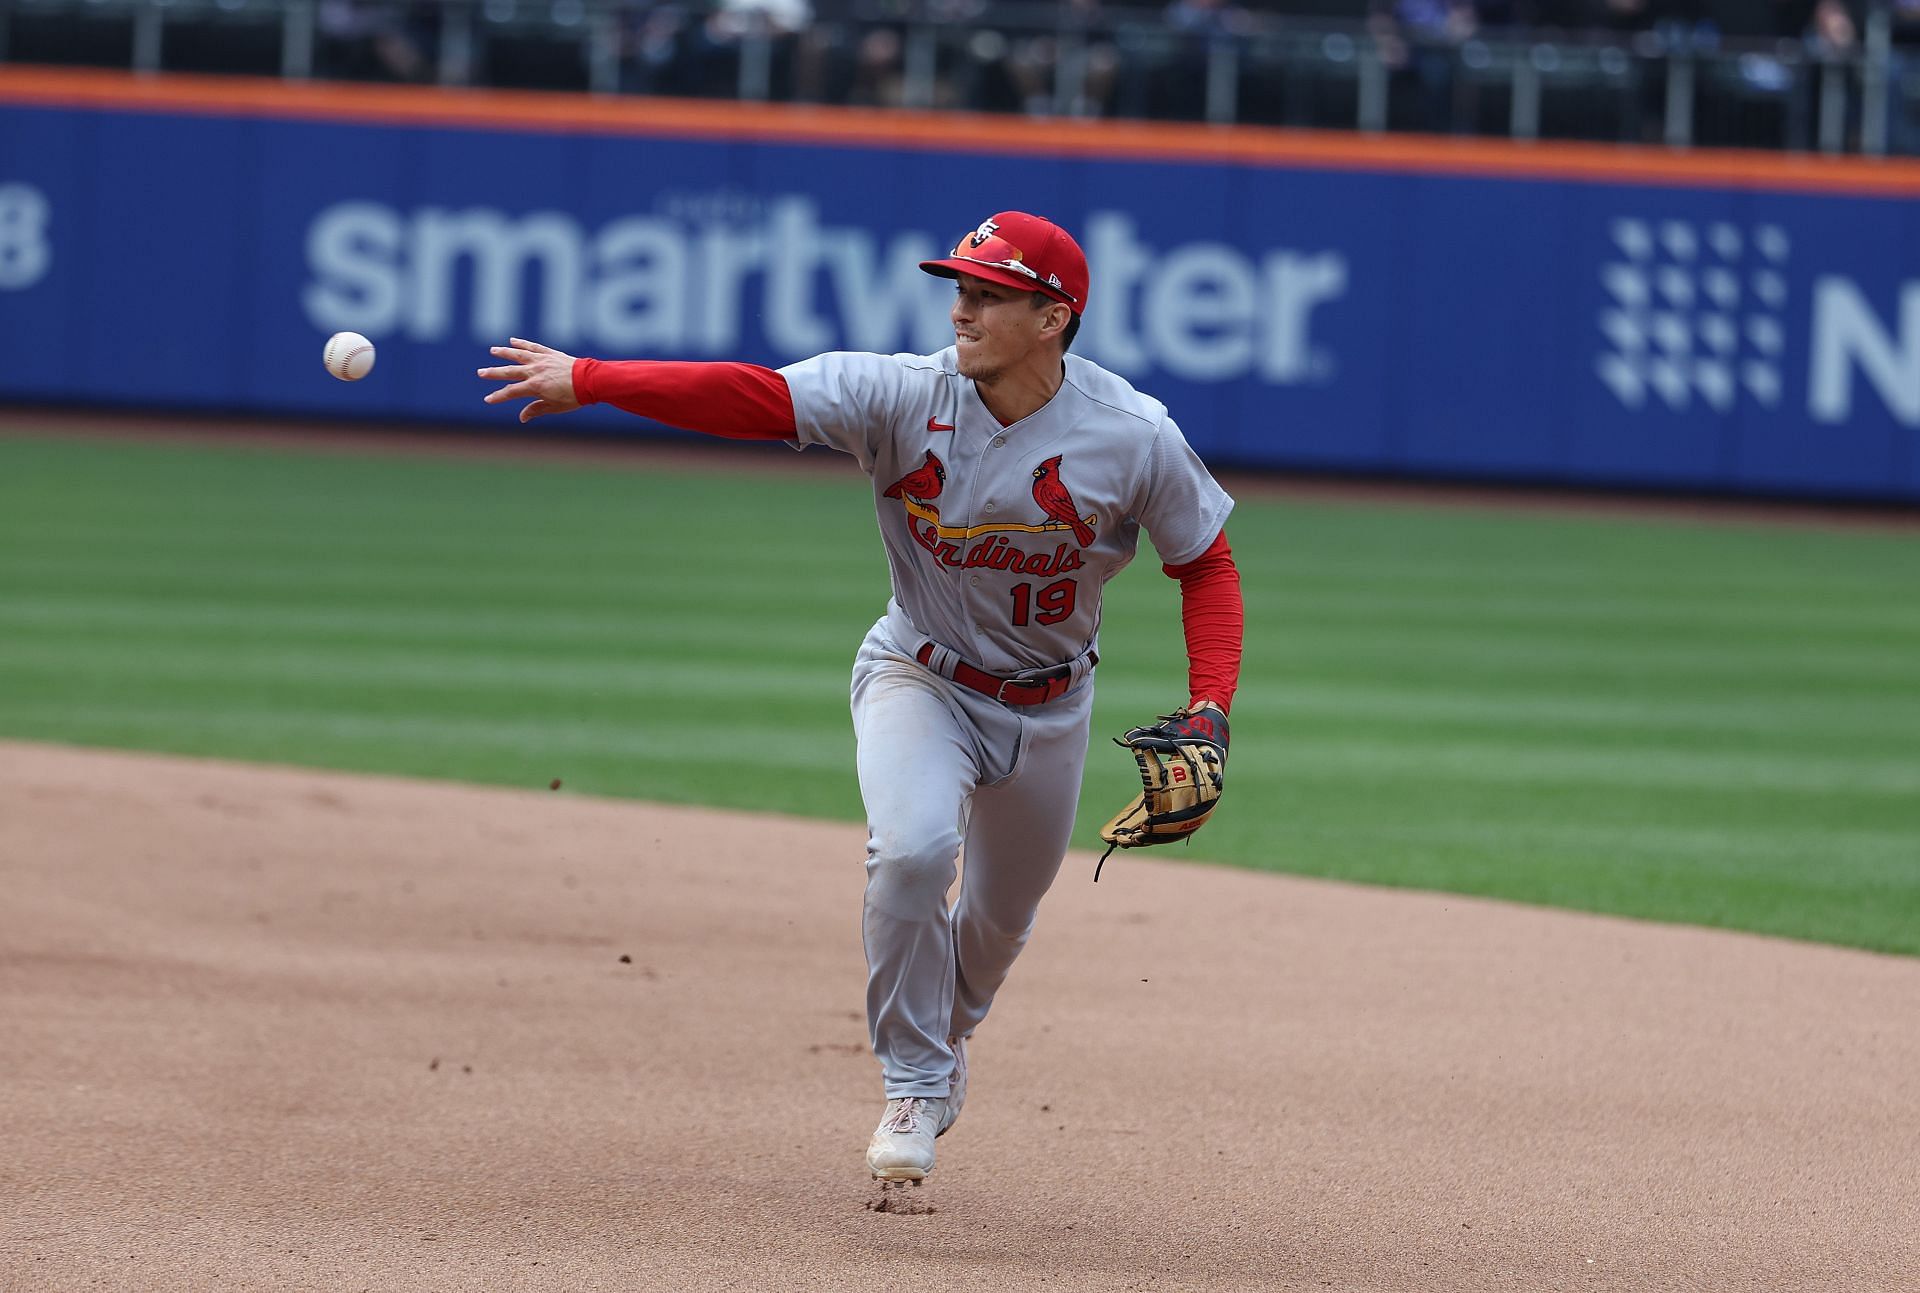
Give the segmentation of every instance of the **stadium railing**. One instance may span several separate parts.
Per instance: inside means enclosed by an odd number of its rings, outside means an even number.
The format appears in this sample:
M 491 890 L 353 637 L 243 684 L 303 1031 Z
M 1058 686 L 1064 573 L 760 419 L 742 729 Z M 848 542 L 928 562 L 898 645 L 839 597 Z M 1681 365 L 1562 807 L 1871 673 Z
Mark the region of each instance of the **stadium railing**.
M 951 0 L 847 8 L 829 16 L 761 0 L 685 4 L 606 0 L 440 0 L 391 4 L 362 0 L 0 0 L 0 61 L 485 86 L 987 111 L 1068 118 L 1107 117 L 1393 131 L 1879 154 L 1920 152 L 1920 64 L 1892 41 L 1886 5 L 1874 4 L 1853 47 L 1833 50 L 1812 39 L 1731 40 L 1706 27 L 1665 26 L 1634 33 L 1571 33 L 1488 27 L 1457 43 L 1422 43 L 1381 22 L 1237 10 L 1229 30 L 1181 31 L 1162 10 Z

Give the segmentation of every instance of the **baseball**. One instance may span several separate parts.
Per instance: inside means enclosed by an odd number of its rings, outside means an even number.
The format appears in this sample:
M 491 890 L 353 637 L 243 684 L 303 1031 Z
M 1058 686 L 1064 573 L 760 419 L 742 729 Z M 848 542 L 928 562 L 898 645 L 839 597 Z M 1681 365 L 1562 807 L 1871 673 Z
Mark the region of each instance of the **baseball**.
M 356 381 L 366 376 L 374 367 L 375 351 L 373 343 L 363 335 L 352 332 L 339 332 L 329 338 L 324 349 L 324 362 L 327 372 L 341 381 Z

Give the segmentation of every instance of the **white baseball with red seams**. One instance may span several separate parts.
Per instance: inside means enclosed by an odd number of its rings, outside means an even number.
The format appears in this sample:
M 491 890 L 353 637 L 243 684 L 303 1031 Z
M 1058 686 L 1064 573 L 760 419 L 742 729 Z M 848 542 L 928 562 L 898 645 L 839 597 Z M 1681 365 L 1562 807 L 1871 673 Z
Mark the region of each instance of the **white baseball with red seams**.
M 329 338 L 323 352 L 324 365 L 329 374 L 342 381 L 356 381 L 362 379 L 372 370 L 375 360 L 374 344 L 364 335 L 354 332 L 338 332 Z

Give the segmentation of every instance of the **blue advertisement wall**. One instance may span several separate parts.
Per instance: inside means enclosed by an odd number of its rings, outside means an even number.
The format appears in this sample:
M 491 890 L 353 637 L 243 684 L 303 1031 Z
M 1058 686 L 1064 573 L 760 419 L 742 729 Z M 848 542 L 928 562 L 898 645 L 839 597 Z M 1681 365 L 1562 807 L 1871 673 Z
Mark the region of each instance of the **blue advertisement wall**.
M 801 143 L 314 121 L 0 104 L 0 328 L 13 344 L 7 390 L 12 401 L 510 425 L 510 413 L 480 403 L 485 346 L 518 334 L 581 354 L 788 362 L 830 348 L 928 352 L 948 343 L 948 285 L 915 269 L 993 211 L 1015 207 L 1047 213 L 1079 233 L 1095 277 L 1078 350 L 1162 399 L 1209 460 L 1225 464 L 1920 501 L 1920 202 L 1905 198 L 1579 179 L 1505 178 L 1226 161 L 1178 162 Z M 356 385 L 330 380 L 318 361 L 324 337 L 359 330 L 379 344 L 378 368 Z M 650 431 L 634 418 L 598 409 L 578 416 L 605 433 Z

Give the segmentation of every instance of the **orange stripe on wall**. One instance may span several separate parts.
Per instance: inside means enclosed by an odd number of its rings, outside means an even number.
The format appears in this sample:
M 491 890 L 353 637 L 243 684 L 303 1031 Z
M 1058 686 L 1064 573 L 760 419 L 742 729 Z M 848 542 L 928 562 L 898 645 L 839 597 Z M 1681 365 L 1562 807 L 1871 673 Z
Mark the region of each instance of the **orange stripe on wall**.
M 943 113 L 416 86 L 392 86 L 179 74 L 145 76 L 126 72 L 0 64 L 0 102 L 53 107 L 625 136 L 726 139 L 803 144 L 1262 166 L 1881 196 L 1920 196 L 1920 161 L 1713 150 L 1676 150 L 1587 143 L 1548 143 L 1163 123 L 1037 119 L 987 114 Z

